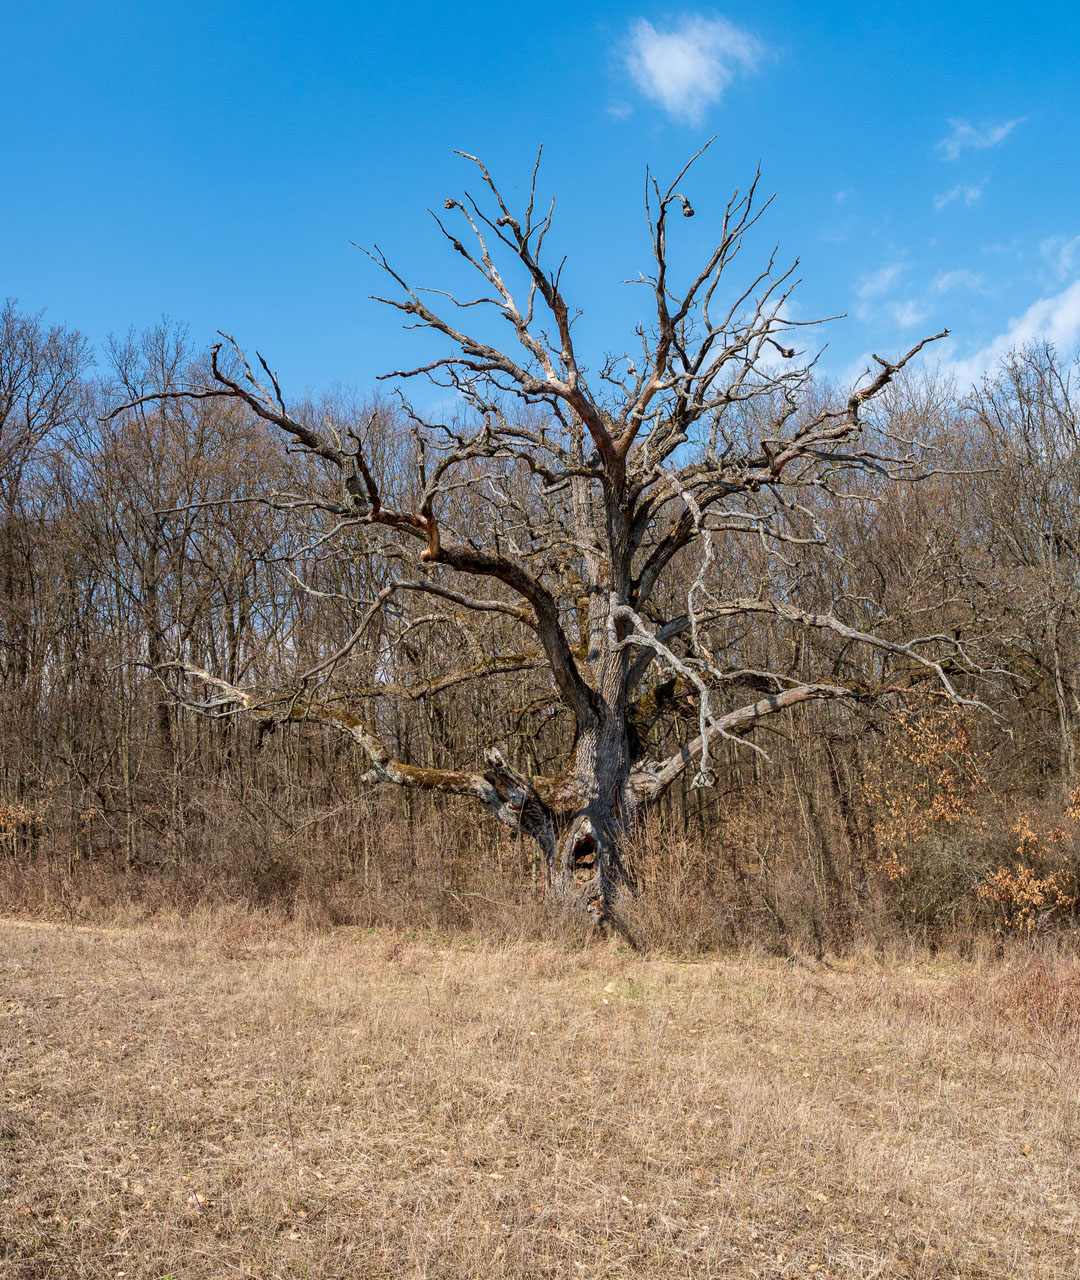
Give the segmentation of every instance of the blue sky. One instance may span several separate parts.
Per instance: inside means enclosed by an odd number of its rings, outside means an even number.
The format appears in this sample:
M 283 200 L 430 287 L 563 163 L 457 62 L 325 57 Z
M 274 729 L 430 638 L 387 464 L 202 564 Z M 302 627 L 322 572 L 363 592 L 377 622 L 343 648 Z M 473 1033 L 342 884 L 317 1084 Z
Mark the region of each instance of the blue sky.
M 1080 7 L 1074 4 L 790 3 L 671 9 L 608 3 L 539 6 L 327 3 L 43 3 L 5 7 L 0 107 L 5 192 L 0 204 L 0 294 L 82 329 L 94 342 L 170 315 L 204 345 L 219 327 L 267 355 L 292 395 L 338 382 L 361 387 L 422 353 L 397 316 L 366 299 L 387 284 L 351 242 L 377 243 L 414 283 L 441 287 L 460 278 L 426 210 L 477 182 L 453 148 L 480 153 L 511 197 L 523 192 L 537 145 L 546 145 L 539 186 L 558 198 L 552 246 L 569 257 L 563 281 L 592 352 L 625 351 L 646 295 L 619 282 L 649 266 L 641 197 L 646 162 L 664 178 L 712 135 L 719 137 L 686 186 L 699 216 L 678 226 L 682 262 L 704 251 L 730 189 L 749 180 L 759 161 L 775 202 L 746 258 L 747 270 L 777 241 L 783 258 L 801 257 L 797 315 L 849 314 L 828 327 L 827 371 L 850 377 L 871 349 L 886 355 L 947 324 L 955 335 L 939 356 L 962 378 L 974 377 L 1014 340 L 1048 335 L 1069 351 L 1080 341 Z

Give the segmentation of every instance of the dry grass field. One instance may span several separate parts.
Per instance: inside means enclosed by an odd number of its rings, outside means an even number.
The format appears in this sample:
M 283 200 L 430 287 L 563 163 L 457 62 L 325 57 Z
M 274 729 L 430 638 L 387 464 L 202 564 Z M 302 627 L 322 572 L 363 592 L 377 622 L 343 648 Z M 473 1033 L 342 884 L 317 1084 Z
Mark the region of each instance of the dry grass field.
M 746 957 L 693 964 L 534 943 L 494 948 L 383 934 L 303 932 L 240 916 L 205 923 L 113 930 L 0 921 L 0 1275 L 7 1277 L 266 1277 L 1048 1277 L 1080 1274 L 1080 968 L 1071 960 L 1018 955 L 1001 961 L 882 966 L 868 958 L 835 968 Z

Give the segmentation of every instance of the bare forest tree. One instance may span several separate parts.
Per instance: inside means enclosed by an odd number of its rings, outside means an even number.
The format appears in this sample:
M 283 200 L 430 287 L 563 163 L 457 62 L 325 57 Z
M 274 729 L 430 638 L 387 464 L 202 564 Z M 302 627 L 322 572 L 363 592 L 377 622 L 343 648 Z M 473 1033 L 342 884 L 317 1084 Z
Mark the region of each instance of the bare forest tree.
M 1080 524 L 1074 495 L 1080 476 L 1080 410 L 1075 383 L 1075 369 L 1044 342 L 1010 353 L 994 378 L 985 380 L 967 400 L 974 436 L 981 444 L 984 464 L 975 487 L 988 555 L 999 571 L 994 583 L 1001 601 L 1009 604 L 1011 642 L 1003 656 L 1019 698 L 1027 702 L 1037 689 L 1042 703 L 1055 707 L 1060 776 L 1069 790 L 1076 786 L 1080 740 L 1080 684 L 1077 677 L 1076 625 L 1080 614 Z
M 40 585 L 36 563 L 48 523 L 41 482 L 56 436 L 74 420 L 86 395 L 82 377 L 89 361 L 88 345 L 80 335 L 59 326 L 45 327 L 41 316 L 21 314 L 10 299 L 0 311 L 0 725 L 0 790 L 9 801 L 21 802 L 33 769 L 26 764 L 39 746 L 40 717 L 36 714 L 45 685 L 50 628 L 39 625 Z
M 775 254 L 738 278 L 744 246 L 766 207 L 756 179 L 722 208 L 712 249 L 696 271 L 679 280 L 668 250 L 674 220 L 695 216 L 682 187 L 690 165 L 666 189 L 648 177 L 645 199 L 653 262 L 639 280 L 650 301 L 629 348 L 588 366 L 575 341 L 575 314 L 562 289 L 563 267 L 546 265 L 554 205 L 537 206 L 535 168 L 525 208 L 515 214 L 480 160 L 465 156 L 476 168 L 482 193 L 444 202 L 460 230 L 436 218 L 451 249 L 481 282 L 478 296 L 415 288 L 377 249 L 371 255 L 395 287 L 382 301 L 443 345 L 441 352 L 388 378 L 428 377 L 455 408 L 442 420 L 404 403 L 401 415 L 382 408 L 362 421 L 288 403 L 267 361 L 249 362 L 231 338 L 214 349 L 208 380 L 134 397 L 128 406 L 171 399 L 234 399 L 280 430 L 307 460 L 307 486 L 265 489 L 267 505 L 310 515 L 310 536 L 292 561 L 296 580 L 313 600 L 354 613 L 349 633 L 283 684 L 259 685 L 178 657 L 157 667 L 189 704 L 221 717 L 250 713 L 270 727 L 284 720 L 319 723 L 345 734 L 365 755 L 368 781 L 474 797 L 511 830 L 538 843 L 553 896 L 599 923 L 618 922 L 617 897 L 634 877 L 623 850 L 642 814 L 688 771 L 695 787 L 710 787 L 719 743 L 761 754 L 761 730 L 784 709 L 811 702 L 872 702 L 927 678 L 955 705 L 969 702 L 955 676 L 970 665 L 959 640 L 944 634 L 912 636 L 845 585 L 844 556 L 826 522 L 861 485 L 916 481 L 930 469 L 918 440 L 867 425 L 865 412 L 932 337 L 877 367 L 841 398 L 822 390 L 796 340 L 805 325 L 788 311 L 796 266 L 780 270 Z M 434 709 L 447 689 L 512 688 L 523 672 L 546 673 L 546 692 L 535 712 L 537 750 L 517 760 L 492 741 L 483 761 L 457 759 L 451 726 L 432 729 L 446 756 L 419 763 L 399 758 L 387 746 L 396 703 L 420 701 Z M 357 593 L 319 588 L 320 565 L 352 559 L 368 566 Z M 424 666 L 402 682 L 396 658 L 422 633 Z M 812 557 L 841 571 L 814 574 Z

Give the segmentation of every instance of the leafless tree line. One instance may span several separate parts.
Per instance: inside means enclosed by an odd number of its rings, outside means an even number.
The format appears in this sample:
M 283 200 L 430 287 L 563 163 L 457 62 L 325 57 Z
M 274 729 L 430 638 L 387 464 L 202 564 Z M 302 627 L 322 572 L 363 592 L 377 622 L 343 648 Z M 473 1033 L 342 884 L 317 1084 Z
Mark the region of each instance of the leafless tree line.
M 6 305 L 0 324 L 0 833 L 7 863 L 165 877 L 183 893 L 211 885 L 264 894 L 347 885 L 358 899 L 425 876 L 448 901 L 549 893 L 607 920 L 625 888 L 679 889 L 717 929 L 751 916 L 834 943 L 867 920 L 896 919 L 931 933 L 983 909 L 997 922 L 1070 916 L 1070 827 L 1047 825 L 1056 880 L 1013 832 L 1010 813 L 1065 814 L 1076 780 L 1080 703 L 1078 600 L 1080 465 L 1074 359 L 1043 345 L 1014 353 L 970 395 L 897 357 L 841 393 L 796 357 L 783 309 L 790 274 L 770 265 L 730 295 L 732 265 L 758 214 L 754 189 L 728 204 L 717 249 L 700 274 L 676 288 L 668 274 L 667 216 L 693 212 L 676 187 L 651 193 L 653 321 L 630 352 L 589 375 L 579 367 L 560 279 L 539 264 L 551 214 L 513 214 L 481 167 L 488 202 L 447 201 L 474 239 L 447 238 L 483 280 L 484 297 L 451 300 L 451 310 L 492 309 L 523 355 L 456 327 L 382 258 L 398 290 L 388 301 L 449 342 L 449 354 L 417 369 L 453 389 L 458 410 L 439 421 L 385 395 L 289 403 L 272 373 L 228 341 L 200 354 L 170 325 L 114 343 L 96 361 L 78 334 Z M 1011 902 L 994 876 L 1026 857 L 1037 888 Z

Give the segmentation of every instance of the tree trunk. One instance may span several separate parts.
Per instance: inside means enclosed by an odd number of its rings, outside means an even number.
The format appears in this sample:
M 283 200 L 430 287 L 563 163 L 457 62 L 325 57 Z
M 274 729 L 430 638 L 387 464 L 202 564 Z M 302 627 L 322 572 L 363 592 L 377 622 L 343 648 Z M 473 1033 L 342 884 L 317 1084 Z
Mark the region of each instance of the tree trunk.
M 625 724 L 608 712 L 580 736 L 570 764 L 559 781 L 547 845 L 541 840 L 547 862 L 549 886 L 555 899 L 599 928 L 613 927 L 627 937 L 617 911 L 618 898 L 631 888 L 622 851 L 640 807 L 629 791 L 630 762 Z

